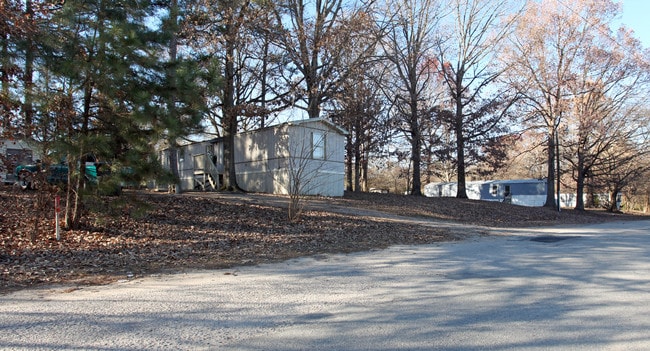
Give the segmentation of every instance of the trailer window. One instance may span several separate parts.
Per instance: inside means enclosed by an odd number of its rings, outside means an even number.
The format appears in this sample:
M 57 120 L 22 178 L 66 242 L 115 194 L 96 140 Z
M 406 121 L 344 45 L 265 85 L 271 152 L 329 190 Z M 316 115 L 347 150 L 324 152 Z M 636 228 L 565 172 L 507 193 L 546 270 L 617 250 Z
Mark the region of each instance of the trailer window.
M 324 133 L 318 132 L 313 132 L 312 135 L 312 158 L 317 159 L 325 159 L 325 137 Z

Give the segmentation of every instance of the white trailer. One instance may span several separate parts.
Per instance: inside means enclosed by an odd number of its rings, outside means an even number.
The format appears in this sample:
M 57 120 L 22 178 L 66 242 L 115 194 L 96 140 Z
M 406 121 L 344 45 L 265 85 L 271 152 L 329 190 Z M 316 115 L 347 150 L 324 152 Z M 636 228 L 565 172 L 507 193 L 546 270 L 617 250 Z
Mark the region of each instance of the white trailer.
M 471 181 L 466 183 L 466 189 L 468 198 L 477 200 L 492 201 L 508 201 L 516 205 L 536 207 L 544 205 L 546 199 L 547 189 L 547 184 L 545 179 L 523 179 L 519 180 L 503 180 Z M 425 185 L 424 190 L 425 196 L 432 197 L 455 197 L 457 192 L 457 182 L 438 182 Z
M 326 119 L 317 118 L 304 120 L 293 121 L 252 131 L 239 133 L 234 138 L 235 169 L 238 185 L 246 191 L 279 194 L 289 194 L 291 186 L 297 186 L 301 195 L 343 196 L 345 183 L 345 136 L 348 132 Z M 223 139 L 218 138 L 181 146 L 176 150 L 179 173 L 182 190 L 215 190 L 223 183 L 225 167 L 223 148 Z M 160 158 L 164 167 L 171 168 L 170 149 L 161 150 Z

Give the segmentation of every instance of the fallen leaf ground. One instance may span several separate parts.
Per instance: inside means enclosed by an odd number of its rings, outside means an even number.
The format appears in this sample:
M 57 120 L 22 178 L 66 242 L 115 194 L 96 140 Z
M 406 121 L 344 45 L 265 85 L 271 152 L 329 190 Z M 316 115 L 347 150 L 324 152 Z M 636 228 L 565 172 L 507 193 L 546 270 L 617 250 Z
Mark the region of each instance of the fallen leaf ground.
M 106 197 L 87 204 L 81 230 L 61 231 L 61 239 L 56 241 L 53 202 L 38 217 L 34 208 L 38 193 L 0 186 L 0 243 L 0 293 L 31 287 L 58 284 L 100 284 L 158 273 L 175 273 L 189 270 L 219 268 L 279 261 L 295 257 L 329 253 L 344 253 L 384 248 L 399 244 L 423 244 L 462 239 L 481 231 L 461 232 L 411 221 L 406 218 L 395 220 L 397 215 L 414 217 L 421 220 L 448 221 L 488 227 L 512 227 L 576 223 L 591 223 L 615 220 L 646 219 L 646 217 L 591 211 L 584 212 L 568 211 L 557 212 L 544 208 L 528 208 L 504 204 L 445 198 L 430 198 L 385 194 L 347 193 L 343 198 L 311 198 L 304 200 L 305 210 L 299 222 L 287 221 L 286 197 L 248 194 L 196 193 L 174 195 L 141 191 L 126 192 L 121 198 Z

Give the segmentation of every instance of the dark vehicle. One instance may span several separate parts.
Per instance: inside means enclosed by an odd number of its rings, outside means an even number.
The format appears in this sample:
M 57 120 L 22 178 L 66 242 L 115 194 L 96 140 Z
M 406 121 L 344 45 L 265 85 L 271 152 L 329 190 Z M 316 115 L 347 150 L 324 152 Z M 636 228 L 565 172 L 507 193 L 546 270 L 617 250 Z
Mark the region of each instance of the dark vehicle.
M 23 189 L 36 189 L 38 184 L 38 174 L 44 172 L 46 173 L 46 181 L 50 184 L 66 184 L 68 179 L 68 166 L 63 163 L 47 166 L 43 165 L 38 159 L 35 164 L 23 165 L 18 165 L 15 170 L 14 174 L 17 180 L 17 184 Z M 87 162 L 85 168 L 85 179 L 92 184 L 97 184 L 98 176 L 98 165 L 95 163 Z

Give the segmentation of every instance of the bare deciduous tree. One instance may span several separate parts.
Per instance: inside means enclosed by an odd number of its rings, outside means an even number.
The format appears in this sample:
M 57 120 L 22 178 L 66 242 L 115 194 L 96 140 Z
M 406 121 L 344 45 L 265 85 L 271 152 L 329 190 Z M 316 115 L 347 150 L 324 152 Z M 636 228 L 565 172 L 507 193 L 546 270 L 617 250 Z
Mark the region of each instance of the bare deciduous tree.
M 237 182 L 235 164 L 234 145 L 234 137 L 239 130 L 242 117 L 246 116 L 251 109 L 247 102 L 239 100 L 246 94 L 242 91 L 245 67 L 248 62 L 245 56 L 246 49 L 250 38 L 247 26 L 256 9 L 249 0 L 226 1 L 220 0 L 195 0 L 189 2 L 185 32 L 189 45 L 200 57 L 213 58 L 205 61 L 209 69 L 221 78 L 221 85 L 219 91 L 209 92 L 208 100 L 213 101 L 210 113 L 206 118 L 213 128 L 212 132 L 223 137 L 224 167 L 225 174 L 221 188 L 229 190 L 240 190 Z
M 607 152 L 617 144 L 633 143 L 643 137 L 640 133 L 649 120 L 639 113 L 640 102 L 649 92 L 650 64 L 638 53 L 642 51 L 639 44 L 626 29 L 621 29 L 616 36 L 610 35 L 606 21 L 599 31 L 598 39 L 585 44 L 586 55 L 570 87 L 573 98 L 570 102 L 572 108 L 566 118 L 569 134 L 564 138 L 565 158 L 572 165 L 573 177 L 576 182 L 576 209 L 583 210 L 585 205 L 583 196 L 586 178 L 595 176 L 594 170 Z
M 439 82 L 431 63 L 433 53 L 432 49 L 438 40 L 436 36 L 442 10 L 439 2 L 435 0 L 410 0 L 400 1 L 388 1 L 386 13 L 391 15 L 383 21 L 391 24 L 382 42 L 387 74 L 383 89 L 386 96 L 393 108 L 391 113 L 396 119 L 395 125 L 408 141 L 411 147 L 412 182 L 409 191 L 412 195 L 422 195 L 421 184 L 421 159 L 422 143 L 421 126 L 424 120 L 432 119 L 432 109 L 436 104 L 439 94 Z
M 372 63 L 358 67 L 355 75 L 350 75 L 343 83 L 340 91 L 333 102 L 334 106 L 330 118 L 348 131 L 346 146 L 346 189 L 350 191 L 368 191 L 368 160 L 371 154 L 377 152 L 387 142 L 390 132 L 390 124 L 387 117 L 385 99 L 379 88 L 378 65 Z
M 507 110 L 513 103 L 515 97 L 504 88 L 495 88 L 496 81 L 505 69 L 496 64 L 499 53 L 499 48 L 512 30 L 514 22 L 520 10 L 511 8 L 509 0 L 493 1 L 465 0 L 453 0 L 448 30 L 443 32 L 442 40 L 438 43 L 435 63 L 438 71 L 442 77 L 449 92 L 451 102 L 449 108 L 453 112 L 442 115 L 444 121 L 455 135 L 455 141 L 458 190 L 457 197 L 467 198 L 465 183 L 466 173 L 466 153 L 469 141 L 487 137 L 499 127 Z M 493 93 L 485 93 L 491 89 Z
M 574 84 L 581 63 L 585 58 L 585 47 L 598 36 L 604 22 L 616 8 L 616 4 L 608 0 L 583 0 L 571 2 L 556 0 L 550 0 L 543 3 L 531 2 L 518 23 L 516 32 L 503 56 L 504 61 L 508 66 L 507 74 L 509 82 L 522 96 L 522 107 L 528 112 L 527 123 L 533 127 L 543 129 L 546 135 L 547 167 L 547 197 L 545 206 L 553 207 L 558 206 L 555 199 L 556 185 L 556 143 L 559 138 L 558 132 L 563 119 L 570 109 L 569 101 L 574 97 L 570 88 Z
M 364 1 L 346 7 L 343 0 L 321 0 L 317 1 L 297 0 L 284 0 L 275 2 L 275 16 L 282 29 L 278 44 L 290 61 L 285 70 L 285 78 L 292 94 L 291 100 L 295 107 L 303 109 L 311 119 L 321 117 L 322 105 L 331 100 L 338 91 L 344 79 L 367 60 L 368 56 L 374 53 L 377 39 L 369 40 L 368 32 L 374 32 L 370 15 L 374 1 Z
M 289 196 L 288 217 L 290 221 L 298 221 L 303 213 L 305 197 L 317 195 L 327 187 L 329 181 L 325 174 L 330 171 L 329 167 L 335 147 L 330 147 L 331 139 L 328 131 L 303 129 L 299 132 L 292 132 L 294 137 L 284 141 L 286 149 L 284 154 L 286 167 L 285 172 L 279 173 L 288 178 L 286 183 L 288 184 L 287 192 Z
M 609 192 L 609 202 L 607 208 L 610 211 L 618 210 L 616 203 L 624 188 L 650 171 L 650 163 L 648 163 L 648 155 L 650 155 L 650 150 L 647 145 L 649 141 L 645 140 L 637 140 L 636 142 L 624 141 L 613 145 L 605 151 L 600 162 L 596 168 L 595 173 L 599 173 L 597 179 L 597 185 Z

